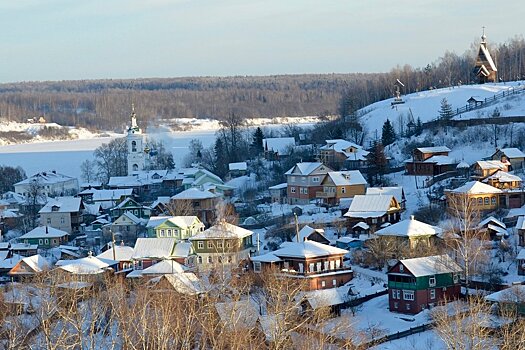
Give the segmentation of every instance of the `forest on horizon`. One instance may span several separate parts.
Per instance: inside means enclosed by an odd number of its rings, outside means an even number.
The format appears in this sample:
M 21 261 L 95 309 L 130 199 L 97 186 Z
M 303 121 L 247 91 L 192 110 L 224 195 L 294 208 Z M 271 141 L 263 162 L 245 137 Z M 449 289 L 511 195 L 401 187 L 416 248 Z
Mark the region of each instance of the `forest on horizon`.
M 472 43 L 471 47 L 461 55 L 446 51 L 442 57 L 424 67 L 397 66 L 389 72 L 381 73 L 315 74 L 258 76 L 116 79 L 5 83 L 0 85 L 0 118 L 22 122 L 43 115 L 49 121 L 64 125 L 86 127 L 93 130 L 113 130 L 121 132 L 128 121 L 132 103 L 134 103 L 140 121 L 144 126 L 156 123 L 159 119 L 186 118 L 208 118 L 222 120 L 233 114 L 244 118 L 266 117 L 348 115 L 367 105 L 393 96 L 397 79 L 403 82 L 402 94 L 448 86 L 474 83 L 473 69 L 479 43 Z M 498 76 L 501 81 L 525 80 L 525 40 L 519 35 L 504 43 L 488 45 L 498 68 Z

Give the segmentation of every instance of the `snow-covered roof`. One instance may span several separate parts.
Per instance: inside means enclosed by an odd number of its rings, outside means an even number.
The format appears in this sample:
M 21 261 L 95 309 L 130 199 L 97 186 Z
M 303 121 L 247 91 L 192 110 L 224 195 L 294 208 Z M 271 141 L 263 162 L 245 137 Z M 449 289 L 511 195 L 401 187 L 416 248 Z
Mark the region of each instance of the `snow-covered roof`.
M 79 193 L 79 195 L 91 195 L 94 202 L 101 201 L 114 201 L 118 200 L 123 197 L 129 197 L 133 195 L 133 189 L 129 188 L 130 189 L 100 189 L 102 190 L 94 189 L 87 189 Z
M 498 160 L 487 160 L 483 161 L 477 161 L 476 163 L 481 169 L 485 170 L 496 169 L 505 170 L 506 168 L 506 164 Z
M 178 194 L 171 197 L 172 199 L 177 200 L 183 200 L 204 199 L 209 199 L 218 197 L 218 195 L 206 190 L 202 190 L 194 187 L 186 190 Z
M 280 155 L 289 155 L 289 151 L 291 147 L 295 146 L 295 139 L 292 137 L 281 137 L 279 138 L 269 138 L 263 139 L 263 146 L 265 150 L 277 152 Z
M 269 263 L 282 261 L 282 259 L 281 259 L 272 253 L 268 253 L 257 256 L 254 256 L 250 257 L 251 262 L 252 261 Z
M 499 182 L 522 182 L 522 179 L 518 176 L 509 173 L 504 171 L 499 170 L 493 174 L 485 179 L 484 181 L 492 180 L 496 180 Z
M 497 219 L 492 216 L 489 216 L 480 222 L 478 225 L 479 228 L 483 227 L 488 224 L 491 223 L 501 227 L 502 228 L 506 228 L 506 225 L 501 221 Z
M 418 258 L 406 259 L 400 260 L 400 263 L 407 269 L 416 277 L 426 276 L 447 273 L 458 273 L 462 271 L 461 267 L 455 262 L 447 255 L 438 255 L 436 256 L 422 257 Z
M 352 171 L 335 171 L 327 173 L 328 177 L 333 181 L 336 186 L 341 186 L 362 185 L 366 185 L 367 182 L 359 170 L 354 170 Z
M 525 158 L 525 153 L 523 153 L 520 149 L 516 148 L 503 148 L 500 150 L 507 158 L 511 159 L 516 158 Z
M 287 183 L 280 183 L 282 184 L 273 185 L 275 186 L 271 186 L 267 189 L 272 190 L 276 190 L 283 189 L 287 187 Z
M 364 230 L 368 230 L 370 228 L 368 224 L 364 222 L 362 222 L 362 221 L 358 223 L 353 226 L 352 228 L 360 228 Z
M 238 226 L 223 221 L 189 238 L 191 240 L 214 239 L 229 239 L 234 238 L 241 239 L 253 235 L 253 231 L 247 230 Z
M 19 263 L 23 262 L 29 266 L 33 271 L 35 273 L 41 272 L 51 267 L 51 265 L 47 259 L 46 259 L 42 256 L 38 254 L 32 256 L 23 258 Z M 22 271 L 12 271 L 14 272 L 10 272 L 10 274 L 24 274 L 24 272 Z
M 215 306 L 221 322 L 231 329 L 249 329 L 254 328 L 259 317 L 259 312 L 255 305 L 249 300 L 241 300 L 237 301 L 232 301 L 216 303 Z
M 498 193 L 502 193 L 502 190 L 499 189 L 484 183 L 477 181 L 471 181 L 466 183 L 462 186 L 452 190 L 450 192 L 456 193 L 473 194 L 481 194 Z
M 326 144 L 319 148 L 322 150 L 331 149 L 332 149 L 337 152 L 342 152 L 346 150 L 351 147 L 359 149 L 363 149 L 361 148 L 363 147 L 355 143 L 342 139 L 332 139 L 330 140 L 325 140 Z
M 425 160 L 424 163 L 434 163 L 437 165 L 446 165 L 455 164 L 456 162 L 453 158 L 449 156 L 439 155 L 435 155 Z
M 517 221 L 516 228 L 518 230 L 525 230 L 525 216 L 519 216 Z
M 25 184 L 29 184 L 36 180 L 41 186 L 50 185 L 66 182 L 72 180 L 76 180 L 76 178 L 66 175 L 58 173 L 53 170 L 51 171 L 46 171 L 35 174 L 30 177 L 19 182 L 15 184 L 15 186 Z
M 517 256 L 516 257 L 517 260 L 525 260 L 525 249 L 520 249 L 520 250 Z
M 130 261 L 132 256 L 134 252 L 134 250 L 132 247 L 120 245 L 115 245 L 114 249 L 110 248 L 95 257 L 102 259 L 118 261 Z
M 35 238 L 35 239 L 46 238 L 60 238 L 70 234 L 66 232 L 49 226 L 40 226 L 35 228 L 29 232 L 19 237 L 20 240 L 26 239 L 30 239 Z
M 173 287 L 176 292 L 187 295 L 194 295 L 202 293 L 205 291 L 199 278 L 195 274 L 190 272 L 184 273 L 175 273 L 165 274 L 161 276 L 151 279 L 148 283 L 152 285 L 155 285 L 163 279 L 164 279 Z
M 433 147 L 420 147 L 416 149 L 422 153 L 436 153 L 447 152 L 451 152 L 451 151 L 448 147 L 444 146 L 437 146 Z
M 467 163 L 463 161 L 459 163 L 456 167 L 458 169 L 463 169 L 470 168 L 470 165 Z
M 290 258 L 294 257 L 299 258 L 311 258 L 327 256 L 332 255 L 339 255 L 348 253 L 348 251 L 346 250 L 334 247 L 324 244 L 313 241 L 307 241 L 309 240 L 301 242 L 288 242 L 288 244 L 281 248 L 268 254 L 272 254 L 280 258 Z
M 173 252 L 175 245 L 177 241 L 176 238 L 171 237 L 169 238 L 138 238 L 135 244 L 134 251 L 132 258 L 133 259 L 155 258 L 160 259 L 168 259 L 173 257 Z
M 309 175 L 313 172 L 318 168 L 324 165 L 322 164 L 324 163 L 316 162 L 300 162 L 302 163 L 298 163 L 286 172 L 285 175 L 292 175 L 294 172 L 296 168 L 298 172 L 298 175 Z M 329 168 L 325 166 L 325 167 L 327 171 L 331 170 Z
M 391 207 L 392 195 L 355 195 L 347 213 L 345 213 L 344 217 L 360 217 L 358 218 L 377 217 L 386 214 Z
M 345 244 L 355 241 L 359 241 L 359 239 L 358 238 L 346 237 L 341 237 L 336 240 L 336 242 L 346 243 Z
M 319 290 L 304 292 L 303 296 L 309 303 L 313 310 L 323 307 L 327 307 L 336 305 L 340 305 L 348 301 L 348 292 L 350 288 L 349 286 L 342 286 L 337 288 L 331 288 Z
M 440 234 L 443 230 L 441 228 L 427 224 L 423 222 L 417 220 L 412 217 L 410 219 L 404 220 L 381 229 L 375 232 L 376 235 L 383 236 L 413 237 L 422 236 L 428 236 Z
M 366 195 L 377 195 L 394 196 L 398 203 L 402 203 L 404 199 L 403 193 L 404 195 L 403 187 L 399 186 L 392 186 L 390 187 L 370 187 L 366 189 Z
M 168 196 L 159 196 L 151 205 L 150 207 L 153 208 L 161 204 L 168 204 L 170 201 L 170 197 Z
M 488 224 L 488 229 L 489 229 L 496 232 L 496 235 L 501 237 L 506 236 L 508 236 L 508 232 L 503 228 L 497 225 L 492 224 Z
M 525 285 L 512 285 L 511 287 L 488 295 L 485 298 L 487 301 L 498 302 L 519 303 L 521 304 L 525 303 Z
M 21 216 L 17 210 L 11 209 L 0 210 L 0 217 L 3 218 L 16 218 Z
M 308 225 L 305 225 L 299 232 L 299 240 L 302 241 L 303 241 L 309 237 L 312 233 L 316 232 L 324 236 L 324 229 L 315 229 Z
M 176 244 L 173 254 L 173 256 L 180 258 L 184 257 L 185 258 L 192 254 L 193 250 L 193 246 L 191 242 L 180 242 Z
M 0 262 L 0 269 L 4 269 L 9 270 L 13 268 L 16 264 L 23 259 L 23 257 L 17 254 L 13 254 L 12 256 L 1 261 Z
M 127 277 L 132 278 L 142 277 L 146 276 L 155 275 L 160 275 L 176 273 L 182 273 L 188 270 L 188 268 L 173 260 L 163 260 L 145 269 L 141 270 L 134 270 L 133 273 L 128 274 Z
M 57 197 L 47 202 L 45 206 L 39 211 L 40 214 L 45 213 L 57 212 L 60 213 L 71 213 L 80 211 L 81 203 L 81 198 L 77 197 Z
M 146 226 L 146 227 L 150 228 L 154 228 L 168 221 L 180 228 L 185 229 L 189 227 L 198 219 L 197 216 L 151 216 Z
M 490 66 L 493 71 L 497 71 L 497 69 L 496 65 L 495 65 L 490 53 L 487 48 L 485 42 L 482 42 L 480 45 L 480 49 L 488 62 Z
M 119 219 L 123 217 L 126 217 L 136 225 L 140 225 L 143 221 L 135 215 L 130 211 L 125 211 L 117 220 L 116 219 L 114 225 L 117 221 L 121 221 Z
M 34 250 L 38 249 L 38 245 L 36 244 L 17 243 L 12 243 L 11 246 L 11 250 L 17 251 L 26 250 Z
M 241 171 L 246 170 L 247 170 L 247 163 L 245 162 L 237 162 L 233 163 L 229 163 L 229 169 L 230 171 L 237 170 Z
M 87 274 L 97 274 L 105 272 L 109 268 L 110 264 L 94 256 L 88 256 L 83 258 L 74 260 L 61 260 L 57 261 L 56 265 L 61 269 L 74 274 L 78 274 L 82 275 Z

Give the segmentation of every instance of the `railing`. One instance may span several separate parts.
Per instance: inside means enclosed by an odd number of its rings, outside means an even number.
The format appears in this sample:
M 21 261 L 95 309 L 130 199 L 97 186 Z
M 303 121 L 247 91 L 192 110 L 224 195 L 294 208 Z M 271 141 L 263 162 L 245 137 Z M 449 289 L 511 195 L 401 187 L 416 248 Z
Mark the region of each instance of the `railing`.
M 334 198 L 336 197 L 336 193 L 334 192 L 329 192 L 320 191 L 316 192 L 316 198 Z
M 301 272 L 294 270 L 290 270 L 282 269 L 281 272 L 282 274 L 295 275 L 307 276 L 314 275 L 319 275 L 326 274 L 343 271 L 347 271 L 348 273 L 352 273 L 353 271 L 351 267 L 339 267 L 341 268 L 336 268 L 332 269 L 317 271 L 305 271 Z
M 394 289 L 406 289 L 415 290 L 416 288 L 416 283 L 402 282 L 397 282 L 389 281 L 388 284 L 389 288 Z

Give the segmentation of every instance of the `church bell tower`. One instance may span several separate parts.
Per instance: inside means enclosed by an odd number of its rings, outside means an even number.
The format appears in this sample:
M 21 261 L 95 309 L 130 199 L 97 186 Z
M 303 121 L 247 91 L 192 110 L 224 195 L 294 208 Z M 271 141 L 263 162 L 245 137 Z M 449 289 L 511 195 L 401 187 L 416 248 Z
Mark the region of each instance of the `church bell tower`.
M 144 142 L 144 136 L 142 132 L 137 123 L 136 115 L 133 103 L 130 117 L 131 119 L 129 128 L 128 126 L 126 141 L 127 143 L 127 162 L 128 176 L 132 175 L 135 172 L 144 170 L 145 166 L 146 157 L 144 150 L 145 147 Z

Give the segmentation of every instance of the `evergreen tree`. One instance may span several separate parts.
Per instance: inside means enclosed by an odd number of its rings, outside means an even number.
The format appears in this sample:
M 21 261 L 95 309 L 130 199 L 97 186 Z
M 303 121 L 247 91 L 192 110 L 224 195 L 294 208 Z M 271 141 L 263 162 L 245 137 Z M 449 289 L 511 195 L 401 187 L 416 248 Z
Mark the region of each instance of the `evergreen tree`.
M 253 149 L 255 155 L 260 155 L 264 150 L 263 142 L 264 136 L 262 129 L 258 126 L 253 135 L 252 149 Z
M 416 125 L 415 134 L 417 136 L 419 136 L 421 133 L 423 128 L 422 123 L 420 117 L 418 117 Z
M 396 139 L 395 131 L 389 119 L 387 119 L 384 124 L 382 128 L 382 143 L 385 147 L 386 146 L 393 143 Z
M 214 171 L 218 176 L 223 177 L 227 174 L 228 170 L 228 163 L 226 151 L 225 147 L 221 138 L 217 138 L 215 143 L 214 150 Z
M 388 162 L 384 152 L 384 148 L 381 142 L 375 142 L 373 147 L 368 157 L 369 166 L 368 179 L 371 185 L 379 184 L 381 182 L 383 175 L 387 172 L 388 168 Z
M 443 98 L 441 101 L 441 106 L 439 112 L 440 119 L 445 120 L 450 120 L 453 116 L 454 113 L 452 107 L 448 102 L 446 98 Z

